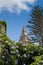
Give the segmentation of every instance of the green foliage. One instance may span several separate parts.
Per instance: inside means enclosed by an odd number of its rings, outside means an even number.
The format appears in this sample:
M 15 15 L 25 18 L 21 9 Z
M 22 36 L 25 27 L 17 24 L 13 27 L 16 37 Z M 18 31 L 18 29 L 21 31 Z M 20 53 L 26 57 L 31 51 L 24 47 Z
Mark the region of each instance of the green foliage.
M 43 43 L 43 8 L 42 8 L 39 6 L 35 6 L 32 10 L 31 16 L 28 22 L 27 28 L 29 29 L 27 30 L 31 29 L 29 30 L 31 31 L 28 31 L 30 36 L 31 37 L 30 40 L 32 42 L 36 42 L 34 43 L 39 42 L 42 47 Z
M 3 36 L 2 38 L 3 38 L 2 46 L 1 47 L 0 60 L 0 65 L 39 65 L 37 64 L 42 65 L 43 64 L 42 60 L 43 62 L 43 47 L 32 44 L 27 44 L 29 45 L 22 43 L 23 44 L 19 43 L 16 43 L 16 44 L 10 40 L 7 36 Z
M 29 45 L 17 43 L 15 47 L 15 52 L 16 62 L 17 60 L 16 65 L 29 65 L 37 60 L 37 61 L 41 59 L 38 58 L 38 60 L 36 59 L 35 61 L 35 57 L 42 55 L 43 55 L 43 48 L 39 46 L 37 46 L 33 44 L 27 44 Z
M 15 57 L 13 53 L 11 52 L 14 52 L 14 48 L 13 47 L 14 43 L 6 36 L 2 35 L 1 40 L 2 41 L 1 44 L 0 49 L 1 47 L 0 52 L 0 65 L 16 65 L 14 63 Z
M 31 64 L 29 65 L 43 65 L 43 55 L 39 56 L 34 57 L 35 60 L 36 61 Z

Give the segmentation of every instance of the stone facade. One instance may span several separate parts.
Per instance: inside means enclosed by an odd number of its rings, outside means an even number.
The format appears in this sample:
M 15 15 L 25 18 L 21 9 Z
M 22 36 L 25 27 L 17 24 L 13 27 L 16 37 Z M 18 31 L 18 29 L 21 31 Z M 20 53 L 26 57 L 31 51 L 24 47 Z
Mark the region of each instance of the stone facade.
M 19 42 L 22 43 L 26 43 L 26 44 L 30 43 L 29 39 L 28 38 L 28 34 L 26 33 L 26 29 L 27 28 L 23 27 L 21 36 L 20 37 L 20 38 Z
M 1 51 L 1 47 L 4 40 L 2 39 L 4 39 L 6 34 L 5 25 L 3 21 L 0 21 L 0 53 Z
M 0 24 L 0 34 L 5 34 L 6 30 L 5 32 L 5 26 L 2 24 Z

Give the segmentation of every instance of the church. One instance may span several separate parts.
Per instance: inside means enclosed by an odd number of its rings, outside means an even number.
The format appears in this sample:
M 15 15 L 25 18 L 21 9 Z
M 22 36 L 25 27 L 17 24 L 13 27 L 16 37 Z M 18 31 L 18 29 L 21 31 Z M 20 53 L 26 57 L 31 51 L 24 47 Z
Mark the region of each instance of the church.
M 26 27 L 24 26 L 22 30 L 22 31 L 19 41 L 21 43 L 25 43 L 26 44 L 30 43 L 29 38 L 28 40 L 28 35 L 26 31 Z M 0 43 L 2 39 L 2 37 L 6 36 L 6 32 L 7 26 L 6 22 L 2 21 L 0 21 Z
M 28 40 L 28 35 L 26 31 L 26 27 L 24 26 L 22 30 L 22 31 L 19 42 L 21 43 L 25 43 L 26 44 L 30 43 L 29 38 Z

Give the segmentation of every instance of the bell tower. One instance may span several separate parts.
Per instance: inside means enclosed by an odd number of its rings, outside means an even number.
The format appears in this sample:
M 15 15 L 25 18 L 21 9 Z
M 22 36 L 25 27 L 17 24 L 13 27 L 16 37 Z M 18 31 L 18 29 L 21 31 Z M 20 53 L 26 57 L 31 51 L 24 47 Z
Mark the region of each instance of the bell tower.
M 28 37 L 28 35 L 26 31 L 26 27 L 24 26 L 22 30 L 22 34 L 21 34 L 19 42 L 22 43 L 26 43 L 26 44 L 30 43 Z

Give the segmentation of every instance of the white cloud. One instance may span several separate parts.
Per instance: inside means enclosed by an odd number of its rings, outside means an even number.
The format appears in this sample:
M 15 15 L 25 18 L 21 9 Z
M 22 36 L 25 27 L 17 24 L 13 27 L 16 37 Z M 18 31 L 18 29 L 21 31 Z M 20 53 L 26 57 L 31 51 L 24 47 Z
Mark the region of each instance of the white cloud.
M 0 0 L 0 12 L 3 12 L 1 11 L 6 10 L 10 12 L 18 12 L 18 13 L 22 11 L 20 10 L 25 10 L 26 11 L 30 10 L 30 9 L 29 5 L 28 7 L 26 3 L 33 4 L 35 4 L 33 3 L 37 0 Z

